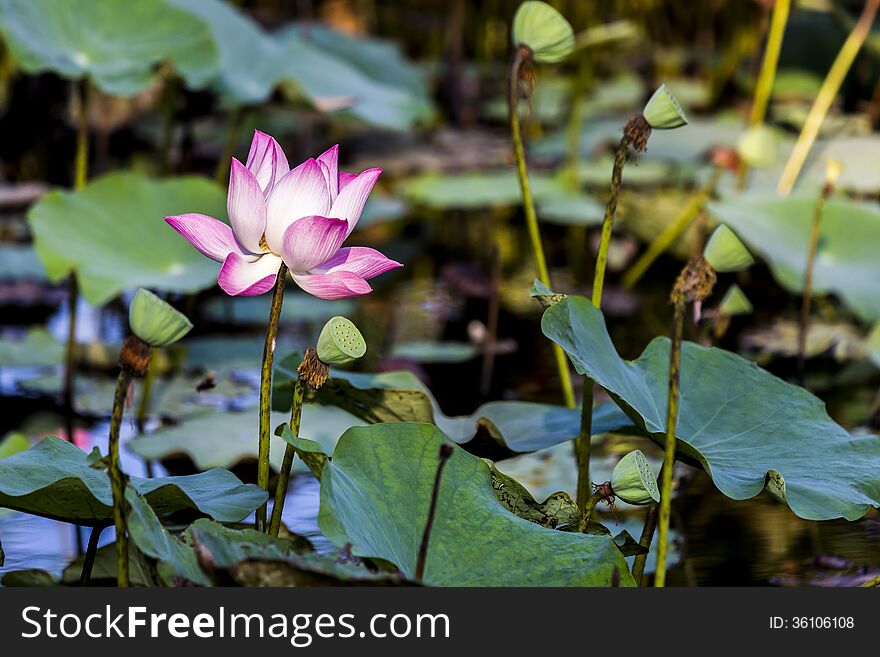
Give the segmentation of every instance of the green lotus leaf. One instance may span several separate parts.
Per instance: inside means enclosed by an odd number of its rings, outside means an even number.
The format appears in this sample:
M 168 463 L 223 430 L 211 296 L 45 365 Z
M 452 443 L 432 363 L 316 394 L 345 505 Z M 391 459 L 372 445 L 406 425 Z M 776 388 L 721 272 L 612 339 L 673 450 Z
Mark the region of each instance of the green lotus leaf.
M 112 95 L 127 96 L 145 89 L 154 80 L 158 66 L 169 61 L 190 87 L 203 87 L 217 70 L 218 60 L 214 39 L 204 23 L 165 0 L 100 0 L 0 0 L 0 30 L 14 59 L 28 73 L 51 71 L 68 78 L 89 78 L 102 90 Z
M 873 204 L 834 198 L 826 203 L 820 226 L 820 234 L 813 274 L 813 293 L 835 293 L 865 322 L 880 320 L 880 301 L 876 281 L 880 280 L 880 261 L 877 257 L 876 245 L 880 243 L 880 210 Z M 800 194 L 782 198 L 775 195 L 753 195 L 731 198 L 709 205 L 711 213 L 730 226 L 752 251 L 765 259 L 777 281 L 786 289 L 797 294 L 802 291 L 807 258 L 810 228 L 818 191 L 813 194 Z
M 440 586 L 608 586 L 615 568 L 620 573 L 622 585 L 633 585 L 622 556 L 610 538 L 551 530 L 510 513 L 496 497 L 489 464 L 457 447 L 443 471 L 425 568 L 424 584 Z M 406 577 L 413 578 L 423 528 L 426 521 L 440 445 L 447 439 L 436 426 L 413 423 L 387 423 L 365 427 L 353 427 L 342 436 L 331 458 L 325 462 L 321 480 L 320 529 L 329 540 L 340 547 L 350 543 L 353 555 L 384 559 L 398 566 Z
M 112 520 L 112 496 L 109 479 L 105 471 L 93 467 L 92 457 L 70 443 L 51 436 L 27 450 L 0 460 L 0 506 L 58 520 L 89 526 L 105 524 Z M 161 514 L 184 509 L 198 510 L 221 521 L 238 521 L 244 518 L 266 499 L 266 493 L 253 485 L 244 485 L 229 471 L 218 469 L 190 476 L 147 479 L 131 476 L 129 484 Z
M 466 342 L 418 340 L 417 341 L 399 342 L 393 345 L 389 355 L 394 358 L 400 358 L 420 363 L 459 363 L 468 361 L 476 357 L 480 352 L 479 346 Z
M 392 129 L 405 129 L 427 121 L 433 116 L 432 104 L 423 82 L 416 90 L 412 81 L 421 74 L 402 58 L 394 47 L 379 41 L 350 37 L 329 29 L 311 25 L 292 25 L 278 32 L 276 38 L 282 49 L 282 57 L 286 67 L 286 82 L 290 83 L 294 95 L 303 95 L 319 108 L 329 111 L 339 109 L 366 123 Z M 395 75 L 394 70 L 407 72 Z M 383 56 L 387 61 L 380 65 Z
M 194 417 L 172 427 L 160 430 L 147 436 L 136 437 L 128 442 L 128 449 L 147 460 L 161 460 L 180 455 L 189 457 L 200 471 L 220 467 L 230 467 L 248 459 L 256 460 L 258 453 L 258 416 L 252 412 L 211 412 Z M 351 426 L 360 424 L 358 418 L 339 408 L 325 407 L 313 404 L 305 404 L 302 415 L 301 434 L 319 442 L 324 448 L 331 450 L 342 433 Z M 270 463 L 276 471 L 280 470 L 285 444 L 273 435 L 270 452 Z M 280 425 L 289 420 L 289 411 L 271 414 L 271 428 Z M 296 465 L 299 470 L 304 466 Z
M 516 453 L 535 451 L 578 436 L 580 428 L 580 410 L 532 402 L 516 401 L 498 401 L 486 403 L 467 416 L 446 416 L 430 392 L 412 373 L 405 371 L 370 374 L 349 372 L 331 369 L 331 379 L 315 394 L 315 401 L 344 409 L 366 423 L 393 422 L 419 422 L 436 424 L 450 439 L 482 455 L 498 459 Z M 273 404 L 276 409 L 289 409 L 291 391 L 300 357 L 296 354 L 283 358 L 277 365 L 274 379 Z M 595 407 L 593 417 L 593 433 L 598 435 L 631 427 L 631 421 L 611 402 Z M 302 430 L 301 435 L 314 438 L 309 432 Z M 477 445 L 474 439 L 488 437 Z
M 154 181 L 136 173 L 112 173 L 91 182 L 78 192 L 52 191 L 32 207 L 28 215 L 36 249 L 51 281 L 59 281 L 72 272 L 76 275 L 85 298 L 94 305 L 103 305 L 124 291 L 142 287 L 175 292 L 196 292 L 215 284 L 219 266 L 195 250 L 163 221 L 163 216 L 183 212 L 197 212 L 219 217 L 225 217 L 226 194 L 220 187 L 203 178 L 187 177 L 164 181 Z
M 858 519 L 872 506 L 880 506 L 880 438 L 872 436 L 854 437 L 828 417 L 822 402 L 804 389 L 787 383 L 733 353 L 685 342 L 682 348 L 680 409 L 676 431 L 678 456 L 705 469 L 720 491 L 733 499 L 749 499 L 762 491 L 772 469 L 784 478 L 785 501 L 797 516 L 813 520 L 837 518 Z M 654 339 L 635 362 L 620 358 L 608 334 L 603 315 L 584 297 L 570 297 L 545 311 L 541 326 L 546 336 L 564 348 L 578 372 L 588 376 L 607 390 L 622 409 L 661 446 L 665 441 L 669 341 L 665 338 Z
M 537 0 L 526 0 L 519 7 L 513 19 L 512 36 L 514 46 L 525 45 L 531 49 L 533 59 L 540 63 L 556 63 L 568 57 L 574 49 L 575 40 L 572 27 L 562 14 L 547 3 Z

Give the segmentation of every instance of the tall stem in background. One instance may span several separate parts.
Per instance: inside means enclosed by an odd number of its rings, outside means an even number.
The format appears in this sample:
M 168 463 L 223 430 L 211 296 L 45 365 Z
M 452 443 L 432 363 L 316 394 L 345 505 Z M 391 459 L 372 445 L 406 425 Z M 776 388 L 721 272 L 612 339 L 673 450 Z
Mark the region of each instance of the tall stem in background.
M 836 165 L 829 165 L 829 169 L 823 189 L 817 200 L 812 218 L 808 246 L 808 252 L 805 270 L 803 295 L 798 340 L 798 359 L 797 363 L 799 384 L 803 387 L 806 368 L 806 341 L 808 336 L 813 289 L 813 275 L 816 255 L 820 234 L 822 216 L 828 200 L 833 192 L 837 174 L 833 169 L 837 169 Z
M 223 153 L 217 164 L 215 171 L 215 182 L 222 185 L 227 179 L 229 175 L 229 168 L 235 149 L 240 137 L 246 115 L 246 109 L 242 107 L 237 107 L 233 111 L 230 121 L 229 130 L 227 134 Z
M 526 46 L 519 46 L 515 52 L 511 64 L 508 93 L 510 124 L 518 175 L 522 194 L 528 232 L 535 258 L 539 280 L 550 288 L 550 279 L 540 235 L 539 227 L 529 180 L 518 112 L 518 85 L 522 66 L 530 60 L 530 51 Z M 575 404 L 574 393 L 565 353 L 559 346 L 554 344 L 554 351 L 566 405 L 573 408 Z
M 64 386 L 63 390 L 65 431 L 67 440 L 72 443 L 74 439 L 75 370 L 76 366 L 75 356 L 76 338 L 77 311 L 79 296 L 79 288 L 75 275 L 71 273 L 68 283 L 68 322 L 64 358 Z M 89 92 L 87 78 L 74 84 L 79 113 L 78 120 L 74 172 L 74 189 L 79 190 L 86 186 L 88 174 L 89 144 Z
M 771 21 L 761 69 L 755 88 L 754 100 L 751 108 L 749 124 L 753 126 L 759 125 L 764 122 L 776 73 L 779 56 L 790 9 L 791 0 L 776 0 L 773 7 Z
M 828 112 L 855 58 L 869 34 L 880 4 L 880 0 L 867 0 L 861 14 L 831 67 L 810 110 L 801 132 L 785 166 L 777 187 L 780 194 L 787 195 L 791 192 Z
M 258 465 L 258 485 L 268 492 L 269 474 L 269 460 L 271 436 L 270 418 L 271 406 L 271 391 L 274 355 L 278 328 L 283 301 L 287 267 L 283 262 L 279 270 L 271 304 L 262 360 L 259 409 L 259 442 Z M 266 531 L 267 513 L 267 503 L 263 503 L 256 513 L 256 528 L 260 531 Z
M 295 448 L 287 443 L 276 488 L 274 501 L 268 533 L 275 538 L 279 535 L 283 510 L 295 454 Z M 305 383 L 302 378 L 298 377 L 294 388 L 289 426 L 294 437 L 299 436 L 305 387 Z
M 657 523 L 658 509 L 658 504 L 652 504 L 648 509 L 639 543 L 643 547 L 649 550 L 652 542 Z M 648 553 L 646 552 L 635 556 L 632 568 L 632 576 L 637 586 L 642 586 L 647 562 Z M 663 477 L 663 471 L 660 475 L 661 482 Z
M 129 587 L 129 570 L 127 528 L 125 513 L 125 477 L 121 469 L 119 461 L 119 438 L 120 430 L 127 392 L 132 378 L 128 370 L 124 366 L 119 373 L 116 387 L 110 424 L 109 441 L 109 471 L 113 500 L 113 514 L 116 533 L 117 579 L 117 587 Z
M 655 587 L 663 587 L 665 583 L 667 565 L 668 541 L 671 507 L 672 477 L 675 457 L 676 435 L 676 425 L 678 410 L 680 375 L 681 347 L 684 321 L 685 301 L 683 295 L 674 302 L 673 330 L 670 354 L 668 381 L 668 403 L 660 504 L 659 505 L 659 529 L 655 583 Z
M 135 425 L 138 436 L 143 435 L 145 431 L 146 419 L 149 412 L 152 393 L 153 384 L 155 377 L 155 362 L 152 358 L 146 374 L 143 380 L 141 395 L 136 412 Z M 144 460 L 147 477 L 152 478 L 154 475 L 152 462 L 148 459 Z

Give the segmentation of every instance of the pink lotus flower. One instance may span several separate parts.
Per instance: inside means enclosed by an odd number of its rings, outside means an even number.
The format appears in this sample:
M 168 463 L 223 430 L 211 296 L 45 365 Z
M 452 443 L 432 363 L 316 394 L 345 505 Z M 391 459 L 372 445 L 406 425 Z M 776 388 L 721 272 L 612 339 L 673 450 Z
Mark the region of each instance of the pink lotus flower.
M 220 287 L 229 295 L 258 295 L 273 289 L 282 262 L 286 264 L 297 286 L 321 299 L 336 299 L 366 294 L 373 290 L 366 280 L 403 265 L 368 247 L 341 247 L 355 227 L 381 169 L 368 169 L 357 175 L 338 171 L 338 146 L 332 147 L 316 159 L 309 159 L 291 170 L 281 146 L 269 135 L 256 131 L 245 166 L 233 157 L 231 169 L 227 206 L 230 225 L 209 216 L 194 213 L 165 217 L 166 221 L 204 255 L 222 263 L 218 279 Z

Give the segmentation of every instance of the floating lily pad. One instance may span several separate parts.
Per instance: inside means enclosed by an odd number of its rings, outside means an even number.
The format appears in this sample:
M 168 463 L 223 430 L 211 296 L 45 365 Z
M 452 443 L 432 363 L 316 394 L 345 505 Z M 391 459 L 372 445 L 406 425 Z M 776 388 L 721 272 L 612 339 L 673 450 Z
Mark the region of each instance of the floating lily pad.
M 424 584 L 440 586 L 608 586 L 616 568 L 624 585 L 633 585 L 623 557 L 609 538 L 552 530 L 516 516 L 504 507 L 494 492 L 489 464 L 456 447 L 444 469 L 426 561 Z M 385 559 L 399 567 L 406 577 L 413 578 L 438 462 L 438 451 L 445 438 L 437 426 L 409 423 L 390 423 L 352 428 L 343 435 L 322 473 L 319 525 L 323 533 L 338 547 L 350 543 L 353 555 Z
M 271 303 L 270 295 L 259 296 L 219 297 L 208 301 L 203 307 L 204 314 L 214 321 L 233 324 L 266 326 Z M 322 324 L 335 315 L 347 316 L 355 310 L 355 303 L 348 299 L 332 300 L 323 300 L 308 294 L 291 291 L 286 293 L 282 310 L 281 321 L 286 325 L 296 322 Z M 252 342 L 262 350 L 262 340 L 254 337 Z M 259 366 L 261 350 L 254 365 Z
M 159 64 L 170 62 L 189 85 L 196 88 L 204 85 L 217 69 L 217 54 L 211 33 L 203 22 L 176 8 L 166 0 L 100 0 L 0 0 L 0 30 L 12 55 L 27 73 L 51 71 L 68 78 L 88 77 L 102 90 L 113 95 L 128 96 L 144 89 L 154 80 Z
M 103 470 L 93 467 L 93 458 L 72 444 L 51 436 L 26 451 L 0 460 L 0 506 L 50 518 L 85 525 L 100 525 L 108 522 L 112 516 L 112 496 L 108 474 Z M 243 485 L 231 472 L 218 469 L 191 476 L 147 479 L 130 477 L 131 486 L 145 497 L 160 514 L 188 508 L 200 511 L 222 521 L 238 521 L 244 518 L 266 499 L 266 493 L 253 485 Z
M 195 250 L 163 221 L 163 216 L 183 212 L 199 212 L 215 216 L 225 216 L 226 195 L 220 187 L 203 178 L 187 177 L 157 182 L 135 173 L 112 173 L 97 179 L 78 192 L 51 191 L 30 209 L 29 218 L 36 249 L 51 281 L 58 281 L 75 271 L 84 296 L 92 305 L 101 306 L 122 292 L 139 287 L 178 292 L 195 292 L 211 286 L 217 281 L 218 265 Z
M 46 330 L 42 328 L 32 328 L 20 339 L 4 338 L 0 340 L 0 366 L 25 366 L 48 367 L 62 364 L 64 355 L 64 347 Z
M 682 350 L 680 407 L 677 428 L 677 455 L 704 468 L 721 492 L 734 499 L 748 499 L 766 487 L 801 517 L 816 520 L 843 517 L 851 520 L 861 517 L 872 506 L 880 506 L 880 438 L 871 436 L 853 437 L 828 417 L 822 402 L 807 391 L 787 383 L 733 353 L 685 342 Z M 565 349 L 578 372 L 595 380 L 661 446 L 665 440 L 669 340 L 664 338 L 654 339 L 636 361 L 621 360 L 608 334 L 602 314 L 584 297 L 569 297 L 546 311 L 541 324 L 545 334 Z
M 34 249 L 30 246 L 6 244 L 0 244 L 0 281 L 20 281 L 24 280 L 37 281 L 43 281 L 46 277 L 45 271 L 41 262 Z
M 880 210 L 875 205 L 833 198 L 827 202 L 823 213 L 813 275 L 813 293 L 836 293 L 863 320 L 870 322 L 880 319 L 880 297 L 876 283 L 880 278 L 880 261 L 877 257 L 876 245 L 880 243 Z M 810 228 L 817 196 L 802 194 L 788 197 L 758 195 L 733 198 L 710 204 L 710 211 L 719 219 L 730 226 L 749 247 L 767 261 L 775 277 L 786 290 L 797 293 L 802 291 L 807 257 Z
M 399 342 L 394 345 L 390 353 L 392 357 L 405 359 L 421 363 L 459 363 L 468 361 L 477 356 L 479 349 L 475 344 L 450 341 L 442 342 L 426 341 Z
M 580 428 L 580 410 L 532 402 L 514 401 L 497 401 L 484 404 L 469 416 L 446 416 L 428 389 L 410 372 L 402 371 L 373 374 L 348 372 L 332 369 L 331 378 L 315 396 L 315 401 L 340 407 L 367 423 L 390 422 L 415 422 L 434 423 L 455 442 L 484 455 L 500 458 L 515 453 L 535 451 L 578 436 Z M 276 367 L 273 398 L 277 409 L 288 402 L 296 375 L 297 355 L 283 358 Z M 631 421 L 612 402 L 595 407 L 593 418 L 593 432 L 597 435 L 631 427 Z M 471 442 L 483 435 L 489 440 L 477 445 Z M 311 438 L 309 432 L 301 431 L 301 435 Z
M 256 460 L 258 453 L 258 415 L 252 412 L 232 413 L 207 413 L 188 420 L 176 426 L 133 439 L 127 444 L 130 450 L 147 460 L 160 460 L 177 455 L 184 455 L 190 458 L 199 470 L 220 467 L 229 467 L 248 459 Z M 307 404 L 302 413 L 301 434 L 316 441 L 328 450 L 332 450 L 341 434 L 350 427 L 361 424 L 358 418 L 338 408 Z M 280 468 L 285 447 L 283 441 L 273 435 L 270 454 L 270 463 L 277 472 Z M 270 426 L 275 427 L 290 420 L 288 413 L 272 413 Z

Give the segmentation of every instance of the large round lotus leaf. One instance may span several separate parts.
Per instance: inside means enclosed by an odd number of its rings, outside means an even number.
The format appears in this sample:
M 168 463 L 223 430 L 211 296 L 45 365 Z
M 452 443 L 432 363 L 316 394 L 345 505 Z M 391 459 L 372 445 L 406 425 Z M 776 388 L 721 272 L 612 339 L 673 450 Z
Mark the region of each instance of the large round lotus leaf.
M 819 240 L 813 274 L 813 289 L 815 293 L 836 293 L 863 320 L 870 322 L 880 319 L 880 295 L 877 284 L 880 279 L 880 260 L 877 256 L 877 246 L 880 242 L 880 209 L 875 205 L 840 199 L 833 199 L 827 202 L 822 216 Z M 775 277 L 783 287 L 795 293 L 802 292 L 807 256 L 810 228 L 816 201 L 816 194 L 785 197 L 766 195 L 744 196 L 710 204 L 710 211 L 719 219 L 730 226 L 749 247 L 767 261 Z
M 163 216 L 185 212 L 197 212 L 220 217 L 225 216 L 226 194 L 220 187 L 205 179 L 194 177 L 155 181 L 135 173 L 113 173 L 95 180 L 78 192 L 52 191 L 32 207 L 28 215 L 36 249 L 51 281 L 58 281 L 74 271 L 86 300 L 99 307 L 124 291 L 139 287 L 178 292 L 195 292 L 211 286 L 216 282 L 219 265 L 199 253 L 164 222 Z
M 610 538 L 551 530 L 512 514 L 500 502 L 493 487 L 491 468 L 486 462 L 456 447 L 444 468 L 426 562 L 424 584 L 442 586 L 608 586 L 617 568 L 623 585 L 633 585 L 624 560 Z M 325 462 L 321 478 L 321 501 L 318 521 L 322 532 L 338 547 L 351 542 L 353 555 L 385 559 L 397 565 L 406 577 L 413 578 L 438 463 L 439 446 L 447 439 L 436 426 L 413 423 L 389 423 L 349 429 L 341 438 L 331 459 Z
M 765 486 L 801 517 L 814 520 L 838 518 L 858 519 L 872 506 L 880 506 L 880 438 L 873 436 L 854 437 L 829 418 L 821 401 L 802 388 L 787 383 L 733 353 L 685 342 L 682 349 L 680 406 L 677 427 L 677 454 L 702 466 L 722 492 L 735 500 L 756 496 Z M 669 340 L 656 338 L 636 361 L 621 360 L 608 334 L 602 314 L 584 297 L 570 297 L 546 310 L 541 324 L 545 335 L 565 349 L 579 373 L 589 376 L 609 392 L 614 400 L 661 445 L 665 442 Z
M 344 409 L 366 423 L 393 422 L 419 422 L 435 424 L 457 444 L 467 444 L 483 431 L 502 449 L 514 453 L 531 452 L 577 437 L 580 429 L 580 409 L 523 401 L 495 401 L 481 405 L 472 414 L 464 416 L 446 416 L 428 388 L 411 372 L 399 371 L 374 374 L 356 373 L 333 369 L 329 380 L 316 395 L 316 401 Z M 299 358 L 295 355 L 280 360 L 275 370 L 273 401 L 278 410 L 288 405 Z M 593 433 L 598 435 L 631 427 L 631 421 L 615 404 L 606 403 L 595 407 L 593 415 Z M 314 438 L 309 432 L 301 430 L 301 435 Z
M 831 139 L 826 142 L 819 142 L 815 148 L 817 154 L 812 159 L 812 163 L 806 167 L 802 176 L 804 188 L 808 182 L 818 187 L 825 182 L 827 161 L 836 159 L 842 166 L 842 171 L 835 184 L 835 188 L 848 190 L 861 194 L 876 194 L 880 189 L 880 137 L 875 134 Z
M 85 525 L 99 525 L 112 519 L 112 495 L 109 478 L 105 470 L 94 466 L 95 458 L 69 443 L 51 436 L 27 450 L 0 460 L 0 506 L 50 518 Z M 242 520 L 266 499 L 266 492 L 253 485 L 242 484 L 235 475 L 225 470 L 218 469 L 190 476 L 146 479 L 131 476 L 129 484 L 161 514 L 188 508 L 198 510 L 220 521 L 233 522 Z
M 296 92 L 304 95 L 320 109 L 331 110 L 337 109 L 344 110 L 360 120 L 375 125 L 392 129 L 405 129 L 432 118 L 433 110 L 430 98 L 424 87 L 414 90 L 411 80 L 418 73 L 400 58 L 388 62 L 389 69 L 383 70 L 377 66 L 376 48 L 383 47 L 374 42 L 357 40 L 326 29 L 314 30 L 310 25 L 293 25 L 281 31 L 276 37 L 282 49 L 283 60 L 286 64 L 286 78 L 292 82 Z M 391 75 L 392 66 L 398 70 L 405 69 L 409 72 L 404 76 Z M 367 58 L 360 60 L 360 48 L 366 48 Z
M 51 71 L 68 78 L 88 77 L 102 90 L 112 95 L 127 96 L 142 90 L 151 83 L 160 64 L 170 62 L 191 87 L 202 87 L 218 68 L 217 54 L 211 33 L 202 21 L 176 8 L 166 0 L 0 0 L 0 29 L 13 57 L 24 70 L 30 73 Z
M 285 75 L 285 67 L 280 46 L 275 39 L 231 3 L 215 0 L 167 0 L 173 5 L 205 22 L 210 30 L 219 58 L 219 66 L 212 82 L 222 96 L 235 103 L 256 104 L 266 101 L 272 94 L 276 86 Z
M 199 470 L 218 467 L 230 467 L 248 459 L 256 459 L 258 455 L 258 418 L 255 412 L 205 413 L 166 429 L 162 429 L 152 434 L 131 439 L 128 444 L 130 450 L 147 460 L 160 460 L 173 456 L 184 455 L 190 458 Z M 354 425 L 360 424 L 358 418 L 341 409 L 308 404 L 303 408 L 301 434 L 318 442 L 330 451 L 344 431 Z M 276 471 L 280 470 L 285 447 L 280 438 L 272 436 L 270 463 Z M 270 427 L 275 427 L 290 420 L 288 413 L 272 413 Z

